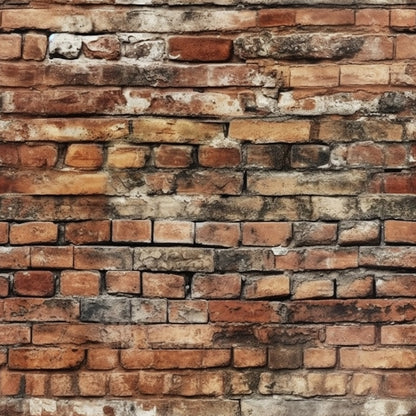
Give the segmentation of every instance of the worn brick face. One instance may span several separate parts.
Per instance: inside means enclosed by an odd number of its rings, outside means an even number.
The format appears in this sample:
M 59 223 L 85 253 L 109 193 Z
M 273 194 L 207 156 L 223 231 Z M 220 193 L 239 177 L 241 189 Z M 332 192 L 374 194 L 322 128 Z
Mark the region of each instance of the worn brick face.
M 105 415 L 204 416 L 304 415 L 309 416 L 392 416 L 416 414 L 415 396 L 416 296 L 415 160 L 416 10 L 405 0 L 240 0 L 70 0 L 0 0 L 0 381 L 0 415 L 15 416 Z

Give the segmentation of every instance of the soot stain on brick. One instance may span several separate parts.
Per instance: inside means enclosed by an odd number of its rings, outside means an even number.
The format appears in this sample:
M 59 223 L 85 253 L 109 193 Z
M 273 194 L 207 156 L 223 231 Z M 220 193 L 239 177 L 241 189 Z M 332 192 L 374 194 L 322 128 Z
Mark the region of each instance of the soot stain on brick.
M 380 98 L 378 108 L 379 112 L 384 113 L 397 113 L 405 109 L 409 105 L 409 101 L 406 96 L 404 92 L 396 91 L 392 91 L 394 92 L 389 92 L 383 93 Z

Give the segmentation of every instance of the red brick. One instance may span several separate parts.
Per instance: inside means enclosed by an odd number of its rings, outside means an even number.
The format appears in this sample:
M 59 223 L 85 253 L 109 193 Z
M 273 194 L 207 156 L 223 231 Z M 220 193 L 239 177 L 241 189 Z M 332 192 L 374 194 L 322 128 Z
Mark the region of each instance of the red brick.
M 168 321 L 171 323 L 177 323 L 175 324 L 184 323 L 208 323 L 208 306 L 207 301 L 203 300 L 176 300 L 174 301 L 168 301 Z
M 79 394 L 77 386 L 77 382 L 75 374 L 59 374 L 53 373 L 50 377 L 50 391 L 53 396 L 64 397 L 71 397 L 76 396 Z
M 9 224 L 6 222 L 0 222 L 0 244 L 4 244 L 8 242 L 9 238 Z
M 276 297 L 284 297 L 290 295 L 290 277 L 283 275 L 270 275 L 268 276 L 262 276 L 246 277 L 244 283 L 244 290 L 243 294 L 245 299 L 256 299 Z
M 296 24 L 307 25 L 326 25 L 330 26 L 337 25 L 349 25 L 354 24 L 355 21 L 354 10 L 350 9 L 298 9 L 296 12 Z
M 382 146 L 375 144 L 371 142 L 361 143 L 354 144 L 348 147 L 347 159 L 347 163 L 352 166 L 375 167 L 384 165 L 384 150 Z
M 25 373 L 25 391 L 26 395 L 33 396 L 39 396 L 39 397 L 47 395 L 48 386 L 49 382 L 49 374 L 42 374 L 34 373 L 36 374 L 29 373 Z
M 363 276 L 365 277 L 350 278 L 346 278 L 342 277 L 337 280 L 337 298 L 362 298 L 369 297 L 373 296 L 374 292 L 373 288 L 374 284 L 374 280 L 372 276 Z
M 139 374 L 131 373 L 111 373 L 109 380 L 109 393 L 111 396 L 124 397 L 135 396 L 136 392 L 138 386 Z
M 331 368 L 335 367 L 336 363 L 336 348 L 306 348 L 304 351 L 304 364 L 305 368 Z
M 416 56 L 416 48 L 414 44 L 415 37 L 411 35 L 398 35 L 396 39 L 396 59 L 414 59 Z
M 96 144 L 72 144 L 68 146 L 65 158 L 65 164 L 68 166 L 83 169 L 98 169 L 103 163 L 103 152 L 102 147 Z
M 229 59 L 231 54 L 232 42 L 230 39 L 202 36 L 176 36 L 168 38 L 169 56 L 170 59 L 185 61 L 197 61 L 206 62 L 225 61 Z
M 192 289 L 191 287 L 192 298 L 198 298 L 213 299 L 217 298 L 222 299 L 226 299 L 239 298 L 241 291 L 241 276 L 238 274 L 210 274 L 206 275 L 202 274 L 195 274 L 192 280 Z
M 356 11 L 356 20 L 355 24 L 358 26 L 381 26 L 379 27 L 389 26 L 389 21 L 390 17 L 389 10 L 381 9 L 362 9 Z
M 290 223 L 282 222 L 245 222 L 242 227 L 242 245 L 261 246 L 287 246 L 292 235 L 292 226 Z
M 112 223 L 112 240 L 115 242 L 144 242 L 151 243 L 152 225 L 150 220 L 114 220 Z
M 26 344 L 30 343 L 31 339 L 30 331 L 30 327 L 24 324 L 0 324 L 0 344 L 5 345 L 22 344 Z
M 51 222 L 27 222 L 29 223 L 15 224 L 10 225 L 10 243 L 14 245 L 19 245 L 41 243 L 53 243 L 57 241 L 58 235 L 58 226 Z
M 295 287 L 292 298 L 295 299 L 302 299 L 325 298 L 329 298 L 334 297 L 334 282 L 331 280 L 321 280 L 317 279 L 315 280 L 299 282 Z
M 392 345 L 416 345 L 416 327 L 411 324 L 406 325 L 386 325 L 381 327 L 381 344 Z
M 207 222 L 206 222 L 204 223 L 196 223 L 196 234 L 195 241 L 197 244 L 210 245 L 216 245 L 226 247 L 233 247 L 238 246 L 240 238 L 240 225 L 236 223 Z
M 48 43 L 47 35 L 30 32 L 24 35 L 23 52 L 23 59 L 28 60 L 32 60 L 41 61 L 45 59 Z
M 346 249 L 329 249 L 311 248 L 306 250 L 305 255 L 305 268 L 312 270 L 321 270 L 357 268 L 358 266 L 358 252 L 356 248 Z
M 74 247 L 74 268 L 82 270 L 89 270 L 93 269 L 98 270 L 131 270 L 133 261 L 131 249 L 128 247 L 95 246 L 89 247 L 86 246 L 82 247 Z
M 91 271 L 82 271 L 66 270 L 61 272 L 60 283 L 60 291 L 63 296 L 98 296 L 100 291 L 100 282 L 101 278 L 99 272 Z
M 416 296 L 416 289 L 415 285 L 416 281 L 416 275 L 392 275 L 376 279 L 376 293 L 377 297 L 409 297 Z
M 18 151 L 21 165 L 29 167 L 34 167 L 38 168 L 47 167 L 52 167 L 56 165 L 58 158 L 58 151 L 56 146 L 52 145 L 23 145 L 18 147 Z
M 237 368 L 262 367 L 266 365 L 267 361 L 267 357 L 266 348 L 256 347 L 235 347 L 233 350 L 233 366 Z
M 364 247 L 360 248 L 360 256 L 359 260 L 360 266 L 368 266 L 404 268 L 416 268 L 416 251 L 413 246 L 407 247 L 397 247 L 385 246 L 383 247 Z
M 416 11 L 412 9 L 394 9 L 392 10 L 391 11 L 391 26 L 394 27 L 401 28 L 412 27 L 416 26 Z
M 54 348 L 27 348 L 11 349 L 9 352 L 9 368 L 14 369 L 26 370 L 47 369 L 65 369 L 76 368 L 84 359 L 84 351 L 79 349 L 71 348 Z
M 121 45 L 119 40 L 117 36 L 111 35 L 104 35 L 99 37 L 87 38 L 83 38 L 83 45 L 82 50 L 84 54 L 87 58 L 96 59 L 116 60 L 120 57 L 121 49 Z
M 66 224 L 65 229 L 65 240 L 68 242 L 79 245 L 80 244 L 84 244 L 106 242 L 110 241 L 110 228 L 111 224 L 109 220 L 103 220 L 101 221 L 87 221 L 75 222 Z
M 384 145 L 385 155 L 385 160 L 384 162 L 386 167 L 396 168 L 403 167 L 407 166 L 407 150 L 405 146 L 397 144 L 396 145 L 392 144 L 393 145 Z
M 142 275 L 142 286 L 143 296 L 153 298 L 151 297 L 170 298 L 185 298 L 185 277 L 181 275 L 174 274 L 160 273 L 145 273 L 145 271 Z
M 140 272 L 132 271 L 107 271 L 105 279 L 107 292 L 112 294 L 116 293 L 141 294 L 141 277 Z
M 374 326 L 365 325 L 359 326 L 354 325 L 354 326 L 348 325 L 350 326 L 328 326 L 326 329 L 326 342 L 331 345 L 370 345 L 375 343 L 375 339 L 376 335 Z
M 156 243 L 173 243 L 188 244 L 192 244 L 194 240 L 194 223 L 189 221 L 164 221 L 154 221 L 153 240 Z
M 155 163 L 156 167 L 163 168 L 173 168 L 188 167 L 193 163 L 192 154 L 192 146 L 187 146 L 162 145 L 155 149 Z
M 149 148 L 143 146 L 123 145 L 116 145 L 108 149 L 108 166 L 112 168 L 122 169 L 131 168 L 141 168 L 145 166 L 148 157 L 150 153 Z
M 7 269 L 23 269 L 27 268 L 30 264 L 30 247 L 0 247 L 0 268 Z
M 79 317 L 79 307 L 78 303 L 70 299 L 60 299 L 56 298 L 46 299 L 37 299 L 9 298 L 4 300 L 4 316 L 7 321 L 14 322 L 45 321 L 58 321 L 69 322 L 73 321 Z
M 233 300 L 223 301 L 217 300 L 219 301 L 210 301 L 208 306 L 209 310 L 210 322 L 233 322 L 235 323 L 240 322 L 257 323 L 276 322 L 280 322 L 281 318 L 273 303 L 262 301 L 243 301 Z
M 147 187 L 150 194 L 170 194 L 174 191 L 175 181 L 176 175 L 172 173 L 160 172 L 155 173 L 149 173 L 145 174 L 144 178 Z
M 414 373 L 398 372 L 390 373 L 385 375 L 384 379 L 383 388 L 385 392 L 389 397 L 402 398 L 408 398 L 416 396 L 416 389 L 415 385 L 416 381 L 416 377 Z
M 0 373 L 0 394 L 3 396 L 14 396 L 23 393 L 24 387 L 24 375 L 20 373 L 16 373 L 2 370 Z
M 16 59 L 21 57 L 22 39 L 19 34 L 2 34 L 0 37 L 0 60 L 9 60 Z
M 0 297 L 7 297 L 9 294 L 9 277 L 0 275 Z
M 14 277 L 14 281 L 13 288 L 16 295 L 24 296 L 45 297 L 54 295 L 55 289 L 55 282 L 53 273 L 49 271 L 35 271 L 23 271 L 15 273 Z
M 104 396 L 106 393 L 108 374 L 104 373 L 94 372 L 80 372 L 78 375 L 78 382 L 79 392 L 81 396 L 90 396 L 95 397 Z
M 198 160 L 200 165 L 206 167 L 222 168 L 229 167 L 236 167 L 240 164 L 241 160 L 241 154 L 239 148 L 222 148 L 206 146 L 200 146 L 198 153 Z
M 74 259 L 73 247 L 71 246 L 47 247 L 49 246 L 35 246 L 31 248 L 31 266 L 37 268 L 57 268 L 61 269 L 73 267 Z
M 124 368 L 129 369 L 175 369 L 221 367 L 230 364 L 231 356 L 230 350 L 223 349 L 201 350 L 192 349 L 180 350 L 140 350 L 136 349 L 132 350 L 127 349 L 121 351 L 121 363 Z
M 258 11 L 258 26 L 263 27 L 270 27 L 291 26 L 295 26 L 295 18 L 296 14 L 295 10 L 285 9 L 264 9 Z

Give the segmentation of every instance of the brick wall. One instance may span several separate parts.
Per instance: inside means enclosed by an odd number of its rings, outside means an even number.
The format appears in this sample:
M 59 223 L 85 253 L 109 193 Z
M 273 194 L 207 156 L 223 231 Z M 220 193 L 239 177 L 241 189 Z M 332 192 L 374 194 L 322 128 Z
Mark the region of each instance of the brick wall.
M 241 0 L 0 0 L 0 414 L 7 416 L 285 416 L 403 416 L 416 414 L 416 181 L 414 171 L 416 164 L 416 9 L 406 0 Z

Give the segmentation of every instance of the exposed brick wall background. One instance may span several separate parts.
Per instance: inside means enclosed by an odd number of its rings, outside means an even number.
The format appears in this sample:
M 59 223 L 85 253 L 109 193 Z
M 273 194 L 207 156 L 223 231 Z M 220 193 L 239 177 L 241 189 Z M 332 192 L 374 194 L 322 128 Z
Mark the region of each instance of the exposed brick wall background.
M 416 10 L 411 1 L 355 0 L 198 0 L 0 0 L 0 414 L 10 416 L 209 416 L 297 416 L 403 416 L 416 414 L 416 246 L 416 121 Z

